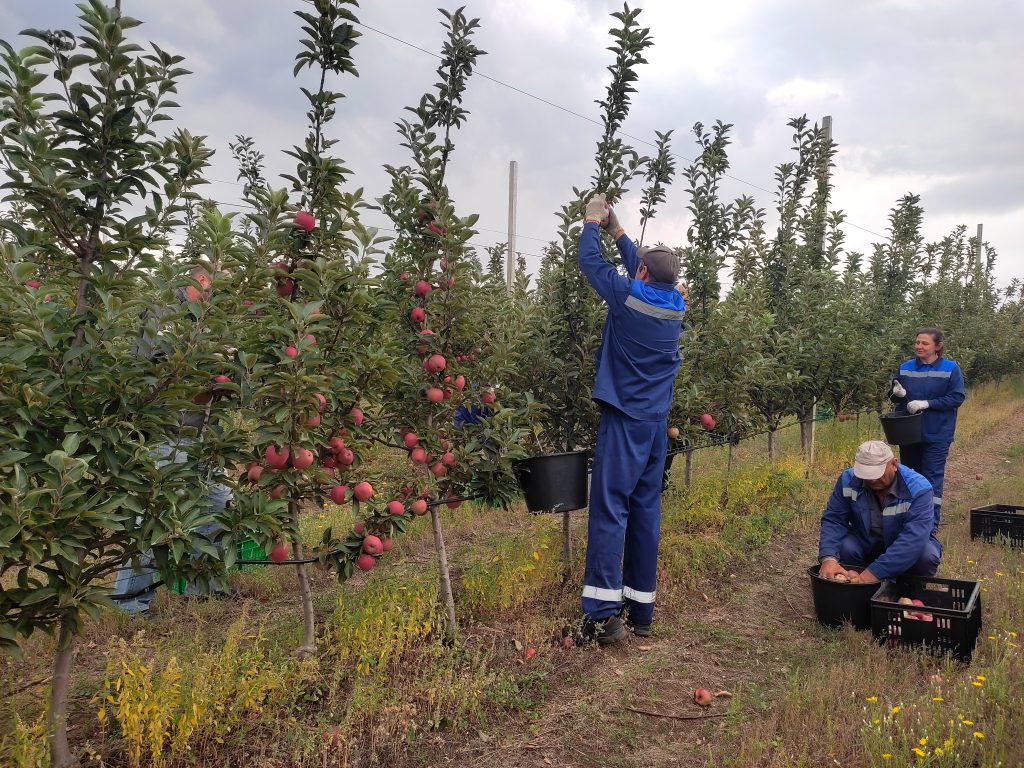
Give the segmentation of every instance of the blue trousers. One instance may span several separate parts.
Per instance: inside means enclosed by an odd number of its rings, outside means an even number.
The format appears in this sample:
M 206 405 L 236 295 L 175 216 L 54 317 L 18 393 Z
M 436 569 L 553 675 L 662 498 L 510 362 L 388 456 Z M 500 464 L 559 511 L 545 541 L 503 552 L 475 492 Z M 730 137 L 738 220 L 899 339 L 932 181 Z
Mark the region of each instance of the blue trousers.
M 660 536 L 661 492 L 667 445 L 666 422 L 637 421 L 607 406 L 601 416 L 592 476 L 588 526 L 588 538 L 582 604 L 583 613 L 596 621 L 607 618 L 626 608 L 633 624 L 650 624 L 653 616 L 657 573 L 657 555 Z
M 905 446 L 900 446 L 900 462 L 923 475 L 931 484 L 933 488 L 934 498 L 935 525 L 939 524 L 941 513 L 945 466 L 950 448 L 950 442 L 940 443 L 921 443 Z
M 870 543 L 849 532 L 841 542 L 839 557 L 842 564 L 851 566 L 866 567 L 883 553 L 883 549 L 879 546 L 872 547 Z M 941 561 L 942 547 L 937 539 L 931 536 L 919 560 L 905 574 L 929 577 L 935 574 Z
M 153 569 L 154 559 L 152 550 L 148 550 L 140 557 L 138 570 L 130 564 L 123 566 L 117 572 L 112 597 L 133 595 L 153 585 L 156 581 L 157 572 Z M 153 453 L 157 460 L 156 465 L 161 466 L 171 463 L 184 463 L 189 460 L 188 454 L 182 449 L 193 441 L 185 437 L 176 444 L 162 444 L 153 449 Z M 218 483 L 211 483 L 207 491 L 207 501 L 211 512 L 215 514 L 223 511 L 231 498 L 232 492 L 228 486 Z M 155 591 L 148 591 L 135 597 L 114 601 L 120 608 L 130 614 L 145 614 L 155 596 Z M 199 528 L 199 532 L 205 535 L 210 535 L 218 528 L 215 522 Z M 195 595 L 200 591 L 190 584 L 186 589 L 186 594 Z

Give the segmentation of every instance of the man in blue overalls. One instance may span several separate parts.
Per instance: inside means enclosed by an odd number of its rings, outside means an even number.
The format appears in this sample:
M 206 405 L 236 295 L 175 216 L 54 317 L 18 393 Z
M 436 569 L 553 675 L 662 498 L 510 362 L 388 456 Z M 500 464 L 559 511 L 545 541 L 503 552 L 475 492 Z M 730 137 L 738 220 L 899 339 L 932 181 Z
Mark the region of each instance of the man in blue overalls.
M 590 199 L 578 248 L 581 271 L 608 306 L 592 395 L 602 410 L 592 476 L 586 562 L 582 600 L 585 639 L 595 637 L 601 645 L 619 642 L 628 635 L 621 615 L 622 611 L 637 636 L 649 636 L 654 607 L 660 527 L 660 498 L 667 445 L 667 422 L 679 360 L 679 339 L 686 302 L 675 286 L 679 268 L 679 257 L 666 246 L 637 248 L 624 232 L 601 193 Z M 613 235 L 627 274 L 623 275 L 601 256 L 600 228 L 603 224 Z
M 934 576 L 940 562 L 943 547 L 934 536 L 933 494 L 931 484 L 924 476 L 897 461 L 890 447 L 882 441 L 868 441 L 859 446 L 853 467 L 845 470 L 838 480 L 822 516 L 819 543 L 820 576 L 831 579 L 840 574 L 855 583 L 870 583 L 907 574 Z M 860 572 L 845 569 L 842 565 L 863 568 Z

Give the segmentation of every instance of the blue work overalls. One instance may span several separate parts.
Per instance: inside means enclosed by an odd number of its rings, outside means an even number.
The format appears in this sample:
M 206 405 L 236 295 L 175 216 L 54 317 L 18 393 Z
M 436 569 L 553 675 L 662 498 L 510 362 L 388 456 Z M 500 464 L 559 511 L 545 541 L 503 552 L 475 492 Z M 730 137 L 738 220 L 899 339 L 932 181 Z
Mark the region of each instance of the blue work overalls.
M 914 400 L 925 400 L 930 404 L 922 414 L 922 435 L 920 443 L 900 447 L 901 463 L 919 472 L 929 480 L 934 492 L 934 520 L 937 525 L 941 516 L 945 464 L 955 432 L 957 409 L 965 399 L 964 380 L 958 364 L 947 358 L 939 357 L 933 364 L 924 364 L 913 358 L 901 364 L 896 377 L 906 391 L 905 398 L 894 398 L 896 411 L 905 411 L 907 402 Z
M 667 445 L 667 421 L 679 359 L 679 336 L 686 302 L 672 284 L 646 283 L 633 279 L 639 265 L 636 246 L 625 234 L 616 243 L 628 275 L 624 276 L 601 257 L 599 225 L 587 222 L 580 236 L 579 263 L 588 280 L 608 305 L 592 397 L 602 408 L 591 486 L 586 564 L 582 597 L 583 612 L 593 620 L 602 620 L 626 607 L 632 624 L 651 624 L 655 597 L 660 523 L 660 498 Z

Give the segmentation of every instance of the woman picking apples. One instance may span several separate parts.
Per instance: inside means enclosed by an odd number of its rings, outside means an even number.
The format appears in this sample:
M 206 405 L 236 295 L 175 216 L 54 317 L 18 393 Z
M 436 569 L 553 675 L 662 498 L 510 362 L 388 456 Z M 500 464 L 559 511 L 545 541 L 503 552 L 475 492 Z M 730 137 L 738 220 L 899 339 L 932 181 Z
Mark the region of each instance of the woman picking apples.
M 914 344 L 915 356 L 901 364 L 892 383 L 892 396 L 896 411 L 904 411 L 911 414 L 922 412 L 921 429 L 921 443 L 900 446 L 900 458 L 902 463 L 924 475 L 931 483 L 934 493 L 934 523 L 938 525 L 941 513 L 945 465 L 956 428 L 957 410 L 965 399 L 963 375 L 957 363 L 944 356 L 944 334 L 939 328 L 929 327 L 918 330 Z

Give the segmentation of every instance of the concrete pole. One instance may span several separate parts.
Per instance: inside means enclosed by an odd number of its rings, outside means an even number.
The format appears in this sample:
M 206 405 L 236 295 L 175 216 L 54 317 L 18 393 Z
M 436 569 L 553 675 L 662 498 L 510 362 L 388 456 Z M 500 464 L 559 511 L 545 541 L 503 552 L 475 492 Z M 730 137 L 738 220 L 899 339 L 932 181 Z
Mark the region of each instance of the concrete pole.
M 516 262 L 515 236 L 516 230 L 517 186 L 517 161 L 512 160 L 509 164 L 509 197 L 507 254 L 506 263 L 506 274 L 507 290 L 510 294 L 513 288 Z
M 982 262 L 983 250 L 982 246 L 983 236 L 983 224 L 979 223 L 977 226 L 976 243 L 976 257 L 978 266 L 982 268 Z
M 812 407 L 810 416 L 811 420 L 807 450 L 807 469 L 808 477 L 812 470 L 815 457 L 816 420 L 817 406 L 816 399 L 812 404 Z M 822 129 L 824 132 L 826 141 L 831 145 L 832 137 L 832 118 L 829 114 L 822 117 Z M 827 180 L 829 170 L 827 166 L 824 170 Z M 822 240 L 822 247 L 824 247 L 824 240 Z

